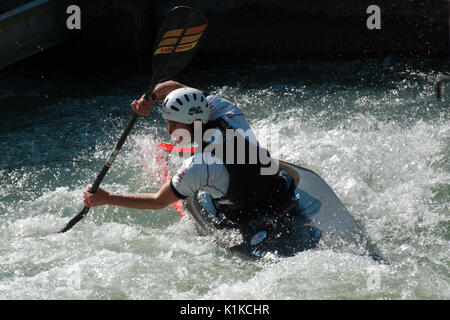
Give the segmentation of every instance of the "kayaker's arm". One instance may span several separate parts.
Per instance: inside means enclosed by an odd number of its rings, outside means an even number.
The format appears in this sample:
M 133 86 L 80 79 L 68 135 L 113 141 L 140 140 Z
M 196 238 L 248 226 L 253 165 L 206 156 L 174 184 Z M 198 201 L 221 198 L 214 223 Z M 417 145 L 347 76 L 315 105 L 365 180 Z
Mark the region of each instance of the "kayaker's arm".
M 170 180 L 161 187 L 161 189 L 156 193 L 121 194 L 116 194 L 108 192 L 106 190 L 99 188 L 95 194 L 89 192 L 90 189 L 84 192 L 84 205 L 88 207 L 92 207 L 104 205 L 113 205 L 136 209 L 162 209 L 170 204 L 179 200 L 179 199 L 173 192 L 170 186 Z
M 152 98 L 148 100 L 144 99 L 145 94 L 138 100 L 134 100 L 131 104 L 132 109 L 137 113 L 142 116 L 146 116 L 150 113 L 155 101 L 163 102 L 168 94 L 174 90 L 185 87 L 188 87 L 178 82 L 170 80 L 158 84 L 153 91 Z
M 156 101 L 163 102 L 166 97 L 169 93 L 177 89 L 187 87 L 187 86 L 180 83 L 172 80 L 169 80 L 158 84 L 155 88 L 153 92 L 156 96 Z

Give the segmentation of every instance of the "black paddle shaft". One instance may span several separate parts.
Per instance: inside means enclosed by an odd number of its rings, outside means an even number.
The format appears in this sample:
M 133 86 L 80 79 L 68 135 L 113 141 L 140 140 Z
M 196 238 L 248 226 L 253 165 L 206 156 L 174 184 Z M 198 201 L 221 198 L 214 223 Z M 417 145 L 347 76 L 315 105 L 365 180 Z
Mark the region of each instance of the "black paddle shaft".
M 136 122 L 138 117 L 137 112 L 129 122 L 126 128 L 122 134 L 113 151 L 103 167 L 97 176 L 91 188 L 90 192 L 95 193 L 98 189 L 99 186 L 106 175 L 109 169 L 114 161 L 116 155 L 117 155 Z M 79 214 L 69 221 L 69 223 L 59 232 L 63 233 L 69 230 L 87 214 L 89 210 L 89 207 L 84 207 Z
M 190 7 L 184 6 L 180 6 L 172 9 L 165 18 L 158 32 L 153 52 L 152 63 L 152 67 L 153 73 L 151 82 L 144 96 L 145 99 L 149 99 L 158 83 L 164 80 L 172 77 L 182 70 L 192 59 L 198 49 L 208 22 L 207 18 L 199 11 Z M 124 143 L 135 124 L 139 116 L 136 112 L 129 122 L 102 169 L 97 176 L 91 188 L 90 192 L 95 193 L 112 165 L 117 155 L 120 151 Z M 90 207 L 84 207 L 79 214 L 70 220 L 69 223 L 59 232 L 64 233 L 70 229 L 88 213 Z

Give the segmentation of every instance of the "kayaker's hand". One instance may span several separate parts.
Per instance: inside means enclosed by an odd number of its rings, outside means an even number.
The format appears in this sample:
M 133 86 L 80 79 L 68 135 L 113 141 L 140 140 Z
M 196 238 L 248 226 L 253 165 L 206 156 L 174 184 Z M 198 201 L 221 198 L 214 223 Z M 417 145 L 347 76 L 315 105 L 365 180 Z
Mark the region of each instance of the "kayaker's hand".
M 138 100 L 134 100 L 131 104 L 131 106 L 136 113 L 143 116 L 147 116 L 150 112 L 153 106 L 155 101 L 151 98 L 147 100 L 148 99 L 144 99 L 145 94 Z
M 90 192 L 91 188 L 90 186 L 83 194 L 83 201 L 85 206 L 88 207 L 94 207 L 103 205 L 108 204 L 108 200 L 110 196 L 110 193 L 103 189 L 99 188 L 98 187 L 97 191 L 93 194 Z

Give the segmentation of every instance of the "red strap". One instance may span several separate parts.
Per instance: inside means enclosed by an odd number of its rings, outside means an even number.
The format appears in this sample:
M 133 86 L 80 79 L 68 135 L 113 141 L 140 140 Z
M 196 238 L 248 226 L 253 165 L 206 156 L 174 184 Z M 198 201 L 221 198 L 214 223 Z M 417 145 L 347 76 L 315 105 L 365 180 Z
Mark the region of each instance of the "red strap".
M 158 143 L 158 147 L 162 150 L 174 152 L 188 153 L 192 153 L 191 154 L 195 152 L 195 148 L 193 147 L 183 147 L 175 146 L 171 144 L 163 143 Z

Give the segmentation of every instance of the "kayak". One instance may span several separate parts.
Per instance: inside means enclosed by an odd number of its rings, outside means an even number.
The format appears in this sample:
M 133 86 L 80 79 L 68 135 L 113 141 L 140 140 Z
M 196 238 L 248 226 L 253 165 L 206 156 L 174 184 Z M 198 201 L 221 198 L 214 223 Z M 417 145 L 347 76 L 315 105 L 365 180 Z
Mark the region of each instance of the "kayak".
M 286 208 L 282 210 L 271 219 L 265 221 L 258 226 L 250 236 L 242 234 L 239 228 L 223 228 L 225 215 L 218 210 L 210 195 L 203 192 L 199 192 L 183 201 L 187 214 L 193 218 L 198 234 L 213 236 L 218 245 L 237 252 L 256 257 L 263 257 L 269 254 L 281 257 L 291 256 L 306 250 L 330 249 L 341 252 L 349 252 L 361 255 L 367 255 L 376 261 L 387 263 L 381 253 L 347 210 L 330 186 L 316 173 L 309 169 L 280 160 L 280 167 L 285 178 L 292 184 L 292 196 L 290 202 L 286 204 Z

